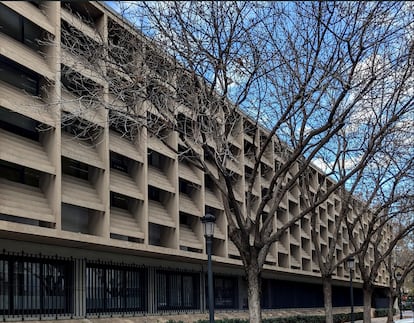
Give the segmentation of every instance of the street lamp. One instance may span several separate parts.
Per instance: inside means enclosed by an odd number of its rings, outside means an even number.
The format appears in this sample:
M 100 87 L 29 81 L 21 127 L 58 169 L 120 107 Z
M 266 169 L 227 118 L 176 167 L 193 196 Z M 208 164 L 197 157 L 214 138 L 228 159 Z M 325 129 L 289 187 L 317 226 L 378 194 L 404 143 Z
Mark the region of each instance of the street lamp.
M 355 265 L 355 261 L 354 257 L 350 257 L 347 261 L 347 265 L 350 272 L 350 293 L 351 311 L 351 323 L 354 323 L 354 303 L 353 286 L 352 275 Z
M 398 289 L 399 305 L 400 315 L 400 319 L 402 319 L 403 318 L 402 307 L 401 288 L 401 282 L 402 274 L 399 272 L 397 272 L 396 275 Z
M 214 233 L 214 227 L 216 219 L 214 215 L 208 213 L 200 219 L 204 225 L 204 231 L 206 242 L 206 249 L 208 257 L 208 293 L 209 315 L 209 322 L 214 323 L 214 295 L 213 284 L 212 263 L 211 259 L 212 249 L 212 240 Z

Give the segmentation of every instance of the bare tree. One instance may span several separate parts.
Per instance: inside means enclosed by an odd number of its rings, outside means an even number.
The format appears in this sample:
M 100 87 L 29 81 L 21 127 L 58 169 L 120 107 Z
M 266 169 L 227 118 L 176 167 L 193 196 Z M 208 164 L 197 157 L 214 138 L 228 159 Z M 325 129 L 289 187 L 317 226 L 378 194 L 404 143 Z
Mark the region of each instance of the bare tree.
M 386 267 L 389 277 L 389 284 L 388 299 L 389 297 L 388 314 L 387 323 L 393 323 L 394 312 L 393 311 L 395 302 L 399 295 L 399 292 L 404 285 L 406 280 L 410 274 L 414 272 L 414 251 L 412 248 L 413 238 L 413 234 L 412 236 L 398 242 L 392 253 L 385 261 Z M 401 273 L 401 277 L 397 280 L 397 273 Z
M 381 148 L 386 137 L 397 131 L 412 111 L 413 96 L 406 95 L 412 73 L 413 41 L 405 39 L 408 20 L 400 3 L 269 2 L 127 2 L 118 5 L 127 22 L 110 17 L 107 26 L 95 26 L 95 34 L 67 25 L 62 30 L 62 84 L 70 96 L 62 95 L 63 122 L 82 121 L 87 114 L 99 113 L 98 107 L 105 107 L 108 122 L 133 141 L 145 134 L 158 138 L 174 152 L 207 174 L 221 195 L 227 220 L 229 236 L 239 251 L 247 276 L 250 322 L 261 322 L 260 277 L 269 250 L 289 228 L 306 216 L 314 213 L 317 208 L 361 172 L 369 161 Z M 321 161 L 329 167 L 322 174 L 324 184 L 303 204 L 298 212 L 290 214 L 289 220 L 281 226 L 276 225 L 276 218 L 282 204 L 299 185 L 307 185 L 313 161 Z M 386 93 L 394 98 L 392 106 L 382 102 L 371 114 L 381 110 L 381 118 L 370 118 L 370 123 L 361 122 L 366 106 L 366 96 L 374 91 L 380 96 Z M 83 130 L 76 134 L 88 139 L 99 140 L 100 125 L 77 122 Z M 229 165 L 250 159 L 249 170 L 238 175 Z M 235 138 L 241 138 L 241 131 L 250 136 L 250 144 L 234 146 Z M 398 75 L 391 88 L 382 86 L 390 73 Z M 178 135 L 179 150 L 169 140 L 171 132 Z M 245 181 L 247 192 L 237 191 L 236 181 Z M 254 192 L 262 184 L 260 197 Z

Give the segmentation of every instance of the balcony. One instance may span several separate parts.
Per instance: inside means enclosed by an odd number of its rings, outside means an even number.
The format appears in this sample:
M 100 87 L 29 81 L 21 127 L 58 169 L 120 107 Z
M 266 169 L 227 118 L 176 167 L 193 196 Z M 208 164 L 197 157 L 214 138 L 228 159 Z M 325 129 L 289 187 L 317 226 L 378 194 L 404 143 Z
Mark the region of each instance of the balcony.
M 99 43 L 101 43 L 102 39 L 96 30 L 91 27 L 83 22 L 81 19 L 76 16 L 71 14 L 72 13 L 62 7 L 61 12 L 61 18 L 72 26 L 74 27 L 90 38 Z
M 90 107 L 84 105 L 81 98 L 74 95 L 67 90 L 63 88 L 61 93 L 62 99 L 61 103 L 62 107 L 62 110 L 69 112 L 74 115 L 78 116 L 85 120 L 89 121 L 90 123 L 102 125 L 105 124 L 106 120 L 104 114 L 104 110 L 98 109 L 93 109 Z
M 110 190 L 117 193 L 137 199 L 143 200 L 144 197 L 136 182 L 126 173 L 113 169 L 111 169 L 110 176 Z
M 153 150 L 159 153 L 172 159 L 175 159 L 176 155 L 174 151 L 173 151 L 158 138 L 154 136 L 148 136 L 148 148 Z
M 165 226 L 175 228 L 175 223 L 168 212 L 164 205 L 158 202 L 153 200 L 149 200 L 148 203 L 148 211 L 149 217 L 148 221 L 151 223 L 158 224 L 162 226 Z
M 0 213 L 15 216 L 48 222 L 55 222 L 54 216 L 46 198 L 40 188 L 18 183 L 4 179 L 0 179 Z
M 218 197 L 217 196 L 214 192 L 207 188 L 205 188 L 205 204 L 214 208 L 221 210 L 225 209 L 224 208 L 220 198 Z
M 203 250 L 203 245 L 201 241 L 199 240 L 197 236 L 193 231 L 190 226 L 182 224 L 180 224 L 180 246 L 189 247 L 187 248 Z
M 195 202 L 191 197 L 184 193 L 180 193 L 179 198 L 179 210 L 185 213 L 201 217 L 202 215 L 201 211 L 198 206 Z
M 1 49 L 0 54 L 16 62 L 21 65 L 26 67 L 35 72 L 51 80 L 55 79 L 54 78 L 54 74 L 46 62 L 43 57 L 27 46 L 12 38 L 0 33 L 0 47 Z
M 39 142 L 25 138 L 10 132 L 0 129 L 0 159 L 13 163 L 21 165 L 51 174 L 55 174 L 55 168 L 52 164 L 46 152 L 43 147 Z
M 88 143 L 70 135 L 66 133 L 62 132 L 62 155 L 69 158 L 80 161 L 85 164 L 93 166 L 97 168 L 104 169 L 104 165 L 95 147 L 92 146 Z
M 49 109 L 46 108 L 45 102 L 26 94 L 21 90 L 10 85 L 4 82 L 0 81 L 0 106 L 11 110 L 16 112 L 27 116 L 33 119 L 46 124 L 54 127 L 56 122 L 55 122 L 53 113 L 51 113 Z
M 214 229 L 214 238 L 217 239 L 221 240 L 225 240 L 225 236 L 226 237 L 224 233 L 220 227 L 216 222 L 216 225 Z
M 201 185 L 201 180 L 194 169 L 191 166 L 181 162 L 178 167 L 179 167 L 179 177 L 196 184 L 199 185 Z
M 112 207 L 110 211 L 110 233 L 116 234 L 124 236 L 136 238 L 140 239 L 144 239 L 144 234 L 137 221 L 129 212 L 123 209 Z
M 175 188 L 171 183 L 167 176 L 163 171 L 156 167 L 149 165 L 148 166 L 148 179 L 149 185 L 151 185 L 169 192 L 175 193 L 176 189 Z
M 62 202 L 65 203 L 90 209 L 101 211 L 105 211 L 105 207 L 100 199 L 96 190 L 89 181 L 68 175 L 62 175 Z
M 143 163 L 143 159 L 142 152 L 140 152 L 138 147 L 132 142 L 125 138 L 122 138 L 122 136 L 112 131 L 110 131 L 109 136 L 109 146 L 110 150 L 117 153 L 125 156 L 129 158 L 140 162 Z

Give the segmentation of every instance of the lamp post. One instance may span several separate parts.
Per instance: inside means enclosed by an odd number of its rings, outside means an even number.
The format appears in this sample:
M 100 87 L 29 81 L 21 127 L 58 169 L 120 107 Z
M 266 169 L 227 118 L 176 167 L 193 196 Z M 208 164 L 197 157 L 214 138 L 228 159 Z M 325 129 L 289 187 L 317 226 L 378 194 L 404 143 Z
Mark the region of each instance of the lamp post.
M 354 257 L 350 257 L 347 261 L 347 265 L 350 272 L 350 293 L 351 311 L 351 323 L 354 323 L 354 304 L 353 285 L 352 276 L 355 264 L 355 260 Z
M 401 288 L 401 282 L 402 274 L 399 272 L 397 272 L 396 275 L 398 290 L 398 297 L 399 301 L 398 301 L 400 313 L 400 319 L 404 318 L 403 317 L 402 308 Z
M 214 234 L 215 216 L 207 213 L 201 220 L 204 225 L 204 231 L 206 242 L 206 249 L 208 257 L 208 296 L 209 318 L 209 322 L 214 323 L 214 294 L 213 285 L 212 262 L 211 258 L 212 250 L 212 239 Z

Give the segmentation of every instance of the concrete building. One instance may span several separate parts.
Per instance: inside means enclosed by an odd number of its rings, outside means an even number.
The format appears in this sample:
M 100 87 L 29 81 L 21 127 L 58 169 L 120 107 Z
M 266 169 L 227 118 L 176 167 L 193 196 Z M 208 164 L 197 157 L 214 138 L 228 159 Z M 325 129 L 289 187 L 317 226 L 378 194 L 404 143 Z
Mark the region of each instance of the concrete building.
M 176 155 L 155 138 L 141 136 L 135 141 L 128 140 L 106 122 L 107 112 L 103 109 L 81 115 L 85 120 L 100 127 L 99 137 L 87 144 L 80 136 L 73 137 L 77 124 L 61 124 L 66 114 L 75 114 L 79 106 L 61 76 L 61 69 L 70 68 L 76 71 L 76 61 L 60 48 L 62 28 L 76 28 L 98 42 L 97 29 L 107 38 L 110 23 L 122 23 L 119 17 L 101 3 L 40 1 L 20 2 L 2 1 L 0 5 L 0 276 L 0 314 L 4 319 L 20 317 L 82 317 L 92 315 L 132 315 L 206 310 L 206 256 L 201 217 L 207 212 L 214 214 L 217 219 L 213 245 L 215 303 L 216 309 L 237 310 L 247 308 L 247 292 L 239 253 L 228 237 L 226 219 L 218 192 L 213 190 L 203 172 L 177 159 Z M 272 247 L 264 267 L 263 308 L 323 307 L 319 271 L 310 237 L 310 220 L 306 217 L 291 229 Z M 227 165 L 239 176 L 236 198 L 243 204 L 244 177 L 252 163 L 244 152 L 251 145 L 258 145 L 263 129 L 257 129 L 256 136 L 251 136 L 248 116 L 243 118 L 238 125 L 240 131 L 235 135 L 233 145 L 244 157 L 241 162 Z M 321 244 L 326 252 L 331 237 L 340 200 L 334 196 L 319 208 Z M 349 271 L 341 265 L 334 276 L 334 306 L 349 306 Z M 280 226 L 300 210 L 299 190 L 294 188 L 286 198 L 275 225 Z M 348 253 L 350 248 L 345 227 L 343 237 L 335 249 L 338 257 Z M 277 153 L 270 148 L 261 168 L 272 170 Z M 357 305 L 362 303 L 361 280 L 357 269 L 355 300 Z M 255 190 L 259 197 L 268 180 L 264 170 Z M 42 46 L 36 39 L 54 38 L 57 46 Z M 378 279 L 378 286 L 386 286 L 388 279 L 383 270 Z M 176 135 L 170 134 L 170 144 L 178 148 L 179 141 Z M 59 101 L 60 96 L 66 98 L 65 103 L 45 107 L 47 103 Z M 87 15 L 93 18 L 88 26 L 78 18 Z

